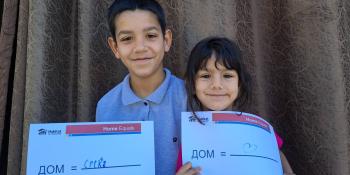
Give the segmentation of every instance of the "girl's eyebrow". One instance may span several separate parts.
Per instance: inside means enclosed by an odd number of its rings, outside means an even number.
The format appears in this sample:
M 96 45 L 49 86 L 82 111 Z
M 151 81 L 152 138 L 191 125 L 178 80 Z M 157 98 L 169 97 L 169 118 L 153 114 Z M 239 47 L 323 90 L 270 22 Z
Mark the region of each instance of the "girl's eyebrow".
M 200 67 L 198 71 L 208 71 L 208 69 L 204 66 L 202 67 Z

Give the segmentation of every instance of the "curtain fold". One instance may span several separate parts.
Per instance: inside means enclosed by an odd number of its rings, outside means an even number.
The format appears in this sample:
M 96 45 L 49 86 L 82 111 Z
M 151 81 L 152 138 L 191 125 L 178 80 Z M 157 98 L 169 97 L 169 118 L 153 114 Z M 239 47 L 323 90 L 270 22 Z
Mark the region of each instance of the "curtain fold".
M 9 78 L 12 74 L 14 65 L 13 64 L 15 49 L 15 43 L 17 24 L 16 22 L 18 9 L 18 0 L 10 1 L 1 2 L 1 21 L 0 44 L 0 156 L 1 158 L 0 173 L 6 173 L 7 157 L 7 152 L 9 145 L 8 143 L 9 131 L 10 110 L 11 108 L 9 103 L 11 98 L 12 91 L 14 90 L 11 89 L 13 81 Z
M 28 15 L 28 1 L 20 1 L 18 4 L 19 8 L 18 17 L 17 31 L 16 48 L 16 53 L 14 53 L 15 59 L 15 70 L 14 77 L 9 77 L 9 79 L 13 79 L 13 88 L 10 120 L 8 146 L 9 144 L 7 155 L 7 174 L 12 175 L 16 175 L 20 174 L 21 168 L 22 154 L 22 143 L 27 141 L 27 136 L 23 134 L 24 105 L 25 95 L 26 64 L 27 51 L 27 47 Z M 23 148 L 25 150 L 27 148 Z
M 315 175 L 350 175 L 349 161 L 350 114 L 350 1 L 344 0 L 268 0 L 264 1 L 250 0 L 159 0 L 166 12 L 168 26 L 173 30 L 173 46 L 164 61 L 166 67 L 179 77 L 183 75 L 190 50 L 201 39 L 210 35 L 225 36 L 237 41 L 242 51 L 244 62 L 253 78 L 253 104 L 249 112 L 257 114 L 271 122 L 275 129 L 284 140 L 283 151 L 286 155 L 296 174 Z M 2 11 L 0 41 L 0 141 L 1 171 L 11 175 L 25 174 L 29 123 L 37 123 L 94 121 L 96 104 L 99 98 L 124 78 L 128 72 L 121 62 L 114 57 L 107 44 L 109 34 L 106 13 L 108 7 L 112 0 L 5 0 Z

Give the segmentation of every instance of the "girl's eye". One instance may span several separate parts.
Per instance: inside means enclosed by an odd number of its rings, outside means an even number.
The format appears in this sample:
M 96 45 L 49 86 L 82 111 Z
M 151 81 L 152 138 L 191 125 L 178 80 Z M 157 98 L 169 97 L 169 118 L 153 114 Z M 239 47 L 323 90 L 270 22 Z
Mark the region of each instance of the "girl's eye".
M 226 78 L 233 78 L 234 76 L 230 74 L 224 74 L 223 77 Z
M 199 78 L 201 78 L 205 79 L 210 78 L 210 75 L 208 74 L 203 74 L 199 75 Z

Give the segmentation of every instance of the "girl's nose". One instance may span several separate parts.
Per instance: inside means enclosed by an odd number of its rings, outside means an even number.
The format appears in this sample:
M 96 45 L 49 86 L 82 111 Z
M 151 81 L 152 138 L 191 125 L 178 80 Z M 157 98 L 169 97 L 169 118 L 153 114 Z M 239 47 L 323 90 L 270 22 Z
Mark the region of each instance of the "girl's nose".
M 211 82 L 211 88 L 214 89 L 222 89 L 223 88 L 222 84 L 221 79 L 222 78 L 213 76 Z

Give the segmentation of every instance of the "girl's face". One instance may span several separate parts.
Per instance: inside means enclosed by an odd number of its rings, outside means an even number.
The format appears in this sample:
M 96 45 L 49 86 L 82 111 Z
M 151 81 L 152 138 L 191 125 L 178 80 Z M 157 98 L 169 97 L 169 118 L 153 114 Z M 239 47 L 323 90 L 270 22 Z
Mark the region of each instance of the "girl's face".
M 195 92 L 197 97 L 203 106 L 205 110 L 212 110 L 216 111 L 223 110 L 232 110 L 232 106 L 238 95 L 239 89 L 239 80 L 238 73 L 234 70 L 230 70 L 225 67 L 219 63 L 215 64 L 216 58 L 214 53 L 208 61 L 205 68 L 197 72 L 195 79 Z

